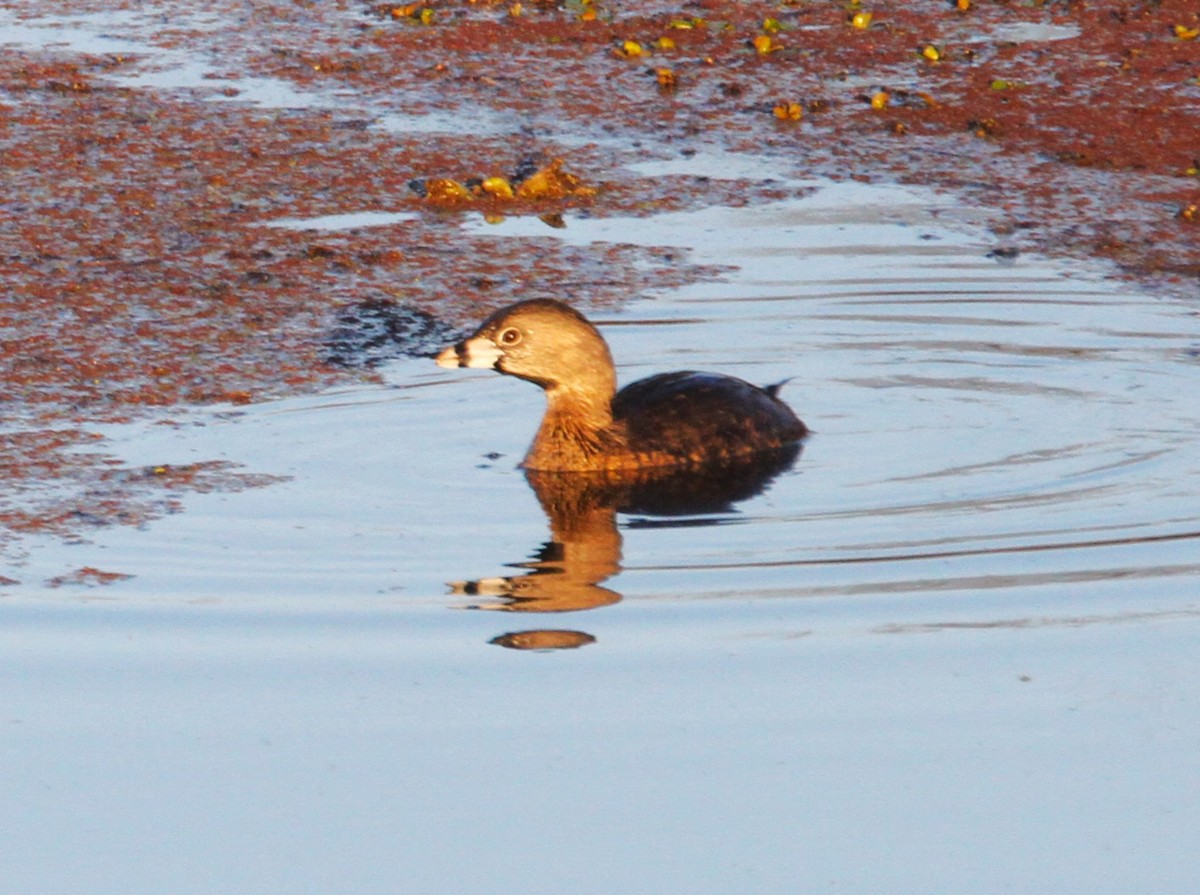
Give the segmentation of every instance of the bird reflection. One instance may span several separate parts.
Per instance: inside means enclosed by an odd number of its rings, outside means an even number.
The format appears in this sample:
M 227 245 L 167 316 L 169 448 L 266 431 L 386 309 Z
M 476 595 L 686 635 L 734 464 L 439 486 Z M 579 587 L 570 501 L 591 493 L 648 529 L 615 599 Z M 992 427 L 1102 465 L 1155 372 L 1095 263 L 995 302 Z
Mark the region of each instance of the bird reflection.
M 451 583 L 452 593 L 486 598 L 468 608 L 510 612 L 560 613 L 592 609 L 618 602 L 622 595 L 602 584 L 620 571 L 622 540 L 617 521 L 617 512 L 664 518 L 649 524 L 686 525 L 679 517 L 692 517 L 729 512 L 735 504 L 762 493 L 776 477 L 793 466 L 802 450 L 798 443 L 739 463 L 692 469 L 674 467 L 620 472 L 554 472 L 527 470 L 525 475 L 549 520 L 551 538 L 528 560 L 511 564 L 523 574 Z M 536 629 L 505 634 L 490 641 L 514 649 L 572 649 L 595 641 L 591 635 L 574 630 Z

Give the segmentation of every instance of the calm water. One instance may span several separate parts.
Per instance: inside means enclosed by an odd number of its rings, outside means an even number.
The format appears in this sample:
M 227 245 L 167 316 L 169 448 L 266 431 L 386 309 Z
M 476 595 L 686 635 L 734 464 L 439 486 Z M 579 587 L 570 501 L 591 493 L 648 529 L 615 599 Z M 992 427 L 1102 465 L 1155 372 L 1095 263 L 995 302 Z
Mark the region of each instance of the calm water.
M 443 371 L 425 359 L 393 362 L 386 383 L 193 417 L 195 425 L 110 427 L 108 449 L 132 464 L 226 460 L 288 480 L 244 493 L 185 496 L 184 511 L 139 530 L 104 530 L 86 544 L 29 539 L 0 605 L 0 791 L 8 813 L 0 892 L 709 893 L 750 892 L 1193 893 L 1200 719 L 1200 307 L 1104 280 L 1100 269 L 1028 257 L 993 261 L 987 236 L 951 226 L 955 203 L 917 190 L 824 184 L 805 201 L 630 220 L 572 220 L 559 232 L 534 221 L 462 225 L 523 250 L 529 238 L 689 247 L 693 261 L 737 267 L 721 280 L 678 290 L 646 289 L 621 312 L 596 312 L 626 381 L 669 368 L 717 369 L 764 383 L 794 377 L 783 393 L 815 431 L 796 464 L 753 499 L 676 518 L 602 508 L 566 538 L 515 466 L 536 426 L 543 399 L 529 384 L 476 371 Z M 698 157 L 646 171 L 762 177 L 764 161 Z M 38 582 L 87 565 L 135 576 L 104 588 L 46 588 Z M 300 102 L 285 84 L 239 82 L 255 102 Z M 96 52 L 128 48 L 67 29 L 62 42 Z M 145 78 L 204 80 L 185 59 Z M 349 217 L 314 226 L 386 225 L 387 219 Z
M 3 885 L 9 891 L 499 892 L 832 891 L 1190 892 L 1197 799 L 1200 476 L 1198 308 L 1105 281 L 1087 268 L 1021 256 L 1012 264 L 988 259 L 984 241 L 936 225 L 937 199 L 912 190 L 826 185 L 809 199 L 761 209 L 719 209 L 633 221 L 572 221 L 560 238 L 690 246 L 698 261 L 739 266 L 721 281 L 645 295 L 620 313 L 598 313 L 625 380 L 678 366 L 719 369 L 764 383 L 794 376 L 784 393 L 816 431 L 797 463 L 762 494 L 735 506 L 678 518 L 608 513 L 547 580 L 571 585 L 568 601 L 515 604 L 564 610 L 582 591 L 597 609 L 546 613 L 514 611 L 499 579 L 523 577 L 551 530 L 517 463 L 541 414 L 542 396 L 529 384 L 476 371 L 442 371 L 425 359 L 394 362 L 387 383 L 196 418 L 197 426 L 112 428 L 112 448 L 130 463 L 230 460 L 289 481 L 238 494 L 188 496 L 185 511 L 140 531 L 107 531 L 87 545 L 30 542 L 20 578 L 32 582 L 88 564 L 137 576 L 101 589 L 7 589 L 3 618 L 5 801 L 21 820 L 10 828 Z M 547 229 L 518 221 L 485 231 L 515 244 Z M 511 645 L 582 644 L 576 649 L 517 651 L 489 641 Z

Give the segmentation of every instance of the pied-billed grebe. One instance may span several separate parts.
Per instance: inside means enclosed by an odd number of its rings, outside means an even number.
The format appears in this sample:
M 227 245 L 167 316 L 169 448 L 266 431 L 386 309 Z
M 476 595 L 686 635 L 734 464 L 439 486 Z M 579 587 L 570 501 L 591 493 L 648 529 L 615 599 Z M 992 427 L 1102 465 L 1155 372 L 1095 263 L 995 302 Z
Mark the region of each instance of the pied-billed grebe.
M 702 465 L 739 460 L 790 447 L 807 435 L 806 427 L 777 395 L 778 385 L 763 389 L 731 376 L 686 371 L 656 375 L 634 382 L 617 393 L 615 371 L 608 347 L 598 330 L 580 313 L 560 301 L 539 299 L 521 302 L 495 312 L 467 339 L 442 351 L 436 358 L 441 367 L 489 368 L 533 382 L 545 389 L 548 405 L 542 424 L 522 464 L 526 469 L 550 471 L 612 471 Z

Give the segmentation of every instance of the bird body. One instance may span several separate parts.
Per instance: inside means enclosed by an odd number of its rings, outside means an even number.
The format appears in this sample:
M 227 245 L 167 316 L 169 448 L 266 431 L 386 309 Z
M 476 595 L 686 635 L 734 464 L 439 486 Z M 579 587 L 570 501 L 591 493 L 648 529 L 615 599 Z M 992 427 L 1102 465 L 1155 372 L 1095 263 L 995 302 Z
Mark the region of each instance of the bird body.
M 579 312 L 559 301 L 536 298 L 494 312 L 470 337 L 442 351 L 437 358 L 439 366 L 488 368 L 534 382 L 546 391 L 547 409 L 540 428 L 521 465 L 529 470 L 566 472 L 643 470 L 652 468 L 701 466 L 750 460 L 757 455 L 791 448 L 809 431 L 777 394 L 779 386 L 762 388 L 723 374 L 683 371 L 649 376 L 617 391 L 615 370 L 607 344 L 597 329 Z

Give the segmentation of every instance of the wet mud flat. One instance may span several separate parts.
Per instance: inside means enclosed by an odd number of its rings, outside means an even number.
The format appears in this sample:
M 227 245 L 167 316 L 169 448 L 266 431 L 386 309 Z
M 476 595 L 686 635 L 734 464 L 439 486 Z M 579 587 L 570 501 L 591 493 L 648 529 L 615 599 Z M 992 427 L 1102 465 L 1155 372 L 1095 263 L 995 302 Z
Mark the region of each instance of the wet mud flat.
M 1188 294 L 1195 290 L 1198 201 L 1194 109 L 1200 93 L 1199 15 L 1191 3 L 930 3 L 855 7 L 816 3 L 444 3 L 152 3 L 4 3 L 0 84 L 3 323 L 3 474 L 12 495 L 0 512 L 5 530 L 76 533 L 90 526 L 141 522 L 177 508 L 181 492 L 258 484 L 223 466 L 132 469 L 76 447 L 95 441 L 88 425 L 152 413 L 168 424 L 173 406 L 242 404 L 352 381 L 391 356 L 426 353 L 447 334 L 512 299 L 569 294 L 593 308 L 618 307 L 643 291 L 715 277 L 674 247 L 576 246 L 549 238 L 518 255 L 459 226 L 465 216 L 539 216 L 552 229 L 577 215 L 614 216 L 780 201 L 798 190 L 749 166 L 736 177 L 637 174 L 637 163 L 741 150 L 788 161 L 799 174 L 942 185 L 971 203 L 960 216 L 990 226 L 1001 254 L 1027 249 L 1112 259 L 1114 271 Z M 411 181 L 469 184 L 528 171 L 557 160 L 586 188 L 535 198 L 414 190 Z M 313 228 L 271 225 L 369 211 L 400 216 L 385 226 Z

